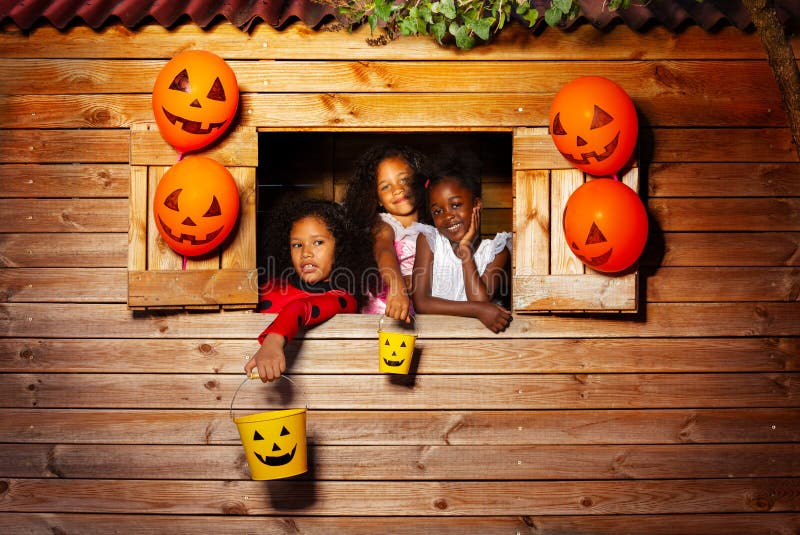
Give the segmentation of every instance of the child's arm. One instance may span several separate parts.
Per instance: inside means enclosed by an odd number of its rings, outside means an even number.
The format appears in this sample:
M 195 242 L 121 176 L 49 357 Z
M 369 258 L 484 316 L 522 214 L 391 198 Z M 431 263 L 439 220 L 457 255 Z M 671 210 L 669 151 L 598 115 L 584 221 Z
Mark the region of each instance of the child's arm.
M 261 347 L 251 358 L 245 366 L 245 372 L 249 374 L 253 368 L 257 367 L 262 381 L 274 380 L 279 377 L 285 369 L 285 355 L 283 349 L 284 345 L 295 337 L 300 328 L 319 324 L 329 319 L 338 313 L 356 313 L 358 304 L 353 296 L 340 290 L 333 290 L 321 294 L 317 294 L 295 299 L 287 303 L 280 311 L 275 319 L 258 337 Z
M 471 228 L 456 247 L 455 253 L 462 261 L 462 270 L 464 278 L 466 296 L 469 301 L 491 301 L 505 284 L 506 270 L 510 257 L 508 249 L 504 247 L 486 267 L 483 274 L 479 276 L 474 257 L 474 241 L 480 226 L 480 206 L 476 206 L 473 211 Z
M 394 246 L 395 235 L 392 227 L 383 221 L 379 221 L 373 231 L 374 243 L 374 254 L 381 278 L 387 287 L 386 307 L 385 314 L 390 317 L 400 320 L 407 320 L 410 306 L 410 301 L 404 279 L 402 275 Z
M 455 301 L 431 296 L 432 279 L 433 253 L 424 235 L 420 234 L 417 239 L 416 253 L 412 283 L 414 307 L 417 312 L 422 313 L 441 314 L 475 318 L 480 320 L 486 327 L 496 333 L 501 332 L 507 328 L 512 318 L 510 312 L 504 308 L 491 302 L 475 301 Z

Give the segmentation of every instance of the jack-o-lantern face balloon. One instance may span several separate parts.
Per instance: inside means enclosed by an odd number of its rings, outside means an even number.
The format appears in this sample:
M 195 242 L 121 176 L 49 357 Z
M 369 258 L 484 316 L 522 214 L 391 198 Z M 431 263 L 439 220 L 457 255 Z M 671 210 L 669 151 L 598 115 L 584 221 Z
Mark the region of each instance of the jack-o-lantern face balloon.
M 560 153 L 575 167 L 595 176 L 610 176 L 615 174 L 629 162 L 637 141 L 638 123 L 635 107 L 626 92 L 613 81 L 597 76 L 588 76 L 576 79 L 565 85 L 554 98 L 549 115 L 550 134 Z
M 195 256 L 204 254 L 221 245 L 235 225 L 239 208 L 239 194 L 235 181 L 226 168 L 214 160 L 203 156 L 190 156 L 181 160 L 166 172 L 157 186 L 153 202 L 153 215 L 158 230 L 165 242 L 175 251 L 185 256 Z
M 229 126 L 235 115 L 239 98 L 238 85 L 233 71 L 223 59 L 207 51 L 193 50 L 178 54 L 163 67 L 156 79 L 152 93 L 152 106 L 156 122 L 164 139 L 182 153 L 202 148 L 218 138 Z
M 612 273 L 623 271 L 634 264 L 643 251 L 648 236 L 648 223 L 647 214 L 642 202 L 634 191 L 623 183 L 610 179 L 595 179 L 587 182 L 578 188 L 569 198 L 563 214 L 563 227 L 566 240 L 571 250 L 584 264 L 597 271 Z

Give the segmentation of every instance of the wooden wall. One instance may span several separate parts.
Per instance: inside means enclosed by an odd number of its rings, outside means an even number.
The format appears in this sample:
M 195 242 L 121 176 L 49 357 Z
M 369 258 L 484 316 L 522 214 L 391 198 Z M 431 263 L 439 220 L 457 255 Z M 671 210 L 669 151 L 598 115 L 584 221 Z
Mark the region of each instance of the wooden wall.
M 705 534 L 800 533 L 800 170 L 777 89 L 757 37 L 726 28 L 712 34 L 690 27 L 678 36 L 657 28 L 641 35 L 620 27 L 604 34 L 586 26 L 568 34 L 548 29 L 538 37 L 511 27 L 494 44 L 465 53 L 437 47 L 431 40 L 404 38 L 383 48 L 365 45 L 366 33 L 315 32 L 296 24 L 280 32 L 261 24 L 249 35 L 223 23 L 204 31 L 186 24 L 169 31 L 159 27 L 16 31 L 12 26 L 0 33 L 0 456 L 0 533 L 258 533 Z M 495 337 L 475 321 L 429 316 L 419 318 L 421 355 L 414 375 L 395 379 L 376 374 L 376 325 L 361 315 L 338 316 L 291 347 L 290 373 L 299 388 L 251 383 L 236 402 L 239 413 L 278 405 L 307 403 L 311 468 L 306 478 L 268 482 L 251 482 L 229 407 L 257 334 L 271 317 L 246 311 L 147 313 L 127 310 L 126 291 L 130 126 L 151 120 L 151 83 L 164 61 L 187 47 L 212 50 L 229 60 L 241 85 L 240 124 L 278 130 L 310 128 L 439 131 L 457 126 L 478 131 L 545 125 L 550 100 L 564 83 L 582 74 L 607 74 L 628 90 L 642 115 L 643 194 L 654 224 L 641 267 L 641 311 L 636 315 L 517 315 L 509 331 Z

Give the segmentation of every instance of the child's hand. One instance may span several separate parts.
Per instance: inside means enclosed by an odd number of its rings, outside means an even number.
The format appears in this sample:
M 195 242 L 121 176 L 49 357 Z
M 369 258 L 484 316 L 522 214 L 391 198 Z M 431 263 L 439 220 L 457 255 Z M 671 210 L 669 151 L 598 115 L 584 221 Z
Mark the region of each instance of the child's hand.
M 409 321 L 410 300 L 407 294 L 403 290 L 397 291 L 390 289 L 387 294 L 386 301 L 385 315 L 396 320 Z
M 286 368 L 286 363 L 284 349 L 285 338 L 279 334 L 273 333 L 268 333 L 261 346 L 245 365 L 244 369 L 249 376 L 252 370 L 257 367 L 258 373 L 262 382 L 272 381 L 279 378 Z
M 473 247 L 475 239 L 479 232 L 481 217 L 480 219 L 481 208 L 479 205 L 473 207 L 470 226 L 468 230 L 459 242 L 457 248 L 457 255 L 463 260 L 470 254 L 473 252 Z
M 509 326 L 512 319 L 512 315 L 510 311 L 499 305 L 489 302 L 480 303 L 481 306 L 478 318 L 482 323 L 494 333 L 498 333 L 503 331 Z

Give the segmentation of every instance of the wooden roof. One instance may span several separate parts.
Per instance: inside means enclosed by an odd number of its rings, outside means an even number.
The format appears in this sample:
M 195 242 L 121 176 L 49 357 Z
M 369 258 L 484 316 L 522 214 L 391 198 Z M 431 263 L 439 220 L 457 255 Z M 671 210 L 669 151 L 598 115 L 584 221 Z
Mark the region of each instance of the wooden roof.
M 60 0 L 23 2 L 0 0 L 0 21 L 13 23 L 22 29 L 29 29 L 40 24 L 49 24 L 59 28 L 82 23 L 97 29 L 106 24 L 119 23 L 130 28 L 153 21 L 166 27 L 188 20 L 204 28 L 221 19 L 226 19 L 245 31 L 262 21 L 278 28 L 296 19 L 315 29 L 324 22 L 335 18 L 335 8 L 309 0 L 227 0 L 223 3 L 192 0 L 185 2 L 154 2 L 150 0 L 94 0 L 88 1 Z M 642 29 L 654 25 L 661 25 L 675 31 L 687 25 L 697 25 L 710 31 L 722 25 L 731 25 L 743 30 L 751 29 L 750 15 L 739 0 L 660 0 L 647 2 L 611 13 L 604 8 L 608 0 L 580 0 L 581 16 L 563 26 L 563 30 L 587 23 L 605 30 L 621 23 L 635 29 Z M 785 26 L 796 27 L 800 17 L 800 0 L 775 0 L 776 9 Z M 543 13 L 552 0 L 533 0 L 534 5 Z

